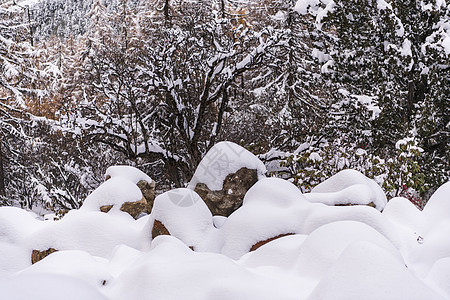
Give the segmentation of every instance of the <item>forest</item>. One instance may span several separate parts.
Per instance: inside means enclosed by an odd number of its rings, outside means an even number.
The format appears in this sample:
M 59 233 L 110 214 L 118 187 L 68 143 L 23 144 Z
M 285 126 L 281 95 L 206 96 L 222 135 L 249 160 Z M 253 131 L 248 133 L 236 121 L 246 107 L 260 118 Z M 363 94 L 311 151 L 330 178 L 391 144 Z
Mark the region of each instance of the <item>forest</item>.
M 381 185 L 390 198 L 403 195 L 421 209 L 435 190 L 449 180 L 450 168 L 450 4 L 444 0 L 262 0 L 26 0 L 2 1 L 0 8 L 0 204 L 32 209 L 38 207 L 59 213 L 80 207 L 84 198 L 102 182 L 105 170 L 112 165 L 129 165 L 139 168 L 155 180 L 158 193 L 187 185 L 204 154 L 218 141 L 232 141 L 248 149 L 264 162 L 270 176 L 287 179 L 306 192 L 340 170 L 350 168 L 360 171 Z

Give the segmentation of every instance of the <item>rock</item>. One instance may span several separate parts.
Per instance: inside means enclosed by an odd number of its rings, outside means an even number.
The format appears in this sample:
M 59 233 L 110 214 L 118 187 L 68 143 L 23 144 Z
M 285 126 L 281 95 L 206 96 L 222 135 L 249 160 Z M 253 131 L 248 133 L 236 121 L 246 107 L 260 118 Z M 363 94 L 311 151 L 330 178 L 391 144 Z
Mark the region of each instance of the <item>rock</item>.
M 277 236 L 261 241 L 255 244 L 251 247 L 250 251 L 254 251 L 264 245 L 279 238 L 295 234 L 293 233 L 287 233 L 285 234 L 281 234 Z
M 206 203 L 213 215 L 229 216 L 234 211 L 241 206 L 245 194 L 250 187 L 259 179 L 263 178 L 266 171 L 264 164 L 254 155 L 243 147 L 231 142 L 219 142 L 208 151 L 199 164 L 189 184 L 188 188 L 197 192 Z
M 112 166 L 107 169 L 105 176 L 105 181 L 115 178 L 120 177 L 125 178 L 130 181 L 137 185 L 141 192 L 147 203 L 147 206 L 142 212 L 150 213 L 152 208 L 155 197 L 155 182 L 147 175 L 138 169 L 134 167 L 128 166 Z M 140 203 L 138 206 L 141 207 Z M 120 209 L 124 211 L 126 210 Z
M 245 194 L 258 180 L 257 170 L 253 169 L 244 168 L 239 169 L 236 173 L 234 173 L 227 175 L 224 181 L 222 189 L 217 191 L 211 191 L 205 183 L 198 183 L 195 188 L 195 190 L 205 202 L 213 215 L 228 216 L 240 207 L 241 207 Z
M 155 197 L 155 181 L 149 182 L 145 180 L 140 180 L 137 184 L 138 188 L 141 190 L 142 194 L 145 199 L 147 203 L 147 213 L 149 213 L 150 214 L 152 209 Z
M 212 215 L 207 206 L 202 199 L 196 192 L 186 188 L 178 188 L 159 195 L 155 198 L 154 205 L 147 226 L 151 231 L 152 239 L 160 235 L 170 235 L 180 240 L 187 246 L 198 251 L 207 251 L 211 250 L 208 240 L 217 229 L 214 228 Z
M 104 205 L 100 207 L 100 211 L 106 213 L 107 213 L 112 209 L 113 205 Z
M 120 210 L 126 212 L 131 215 L 134 219 L 137 219 L 140 214 L 146 212 L 148 212 L 148 204 L 144 196 L 140 201 L 132 202 L 124 202 L 120 208 Z
M 123 177 L 115 176 L 106 181 L 90 194 L 85 200 L 80 210 L 89 211 L 99 211 L 106 213 L 116 212 L 121 211 L 126 212 L 136 219 L 143 213 L 149 213 L 150 210 L 148 202 L 141 191 L 137 184 Z M 145 186 L 145 191 L 148 195 L 151 193 L 149 189 L 153 189 L 151 183 L 146 184 L 141 184 L 141 186 Z
M 170 233 L 163 223 L 158 220 L 155 220 L 153 224 L 152 233 L 152 239 L 153 239 L 160 235 L 170 235 Z
M 49 255 L 59 250 L 57 250 L 53 248 L 49 248 L 49 249 L 41 251 L 37 250 L 34 250 L 33 249 L 31 258 L 32 264 L 34 264 L 39 261 L 43 259 Z

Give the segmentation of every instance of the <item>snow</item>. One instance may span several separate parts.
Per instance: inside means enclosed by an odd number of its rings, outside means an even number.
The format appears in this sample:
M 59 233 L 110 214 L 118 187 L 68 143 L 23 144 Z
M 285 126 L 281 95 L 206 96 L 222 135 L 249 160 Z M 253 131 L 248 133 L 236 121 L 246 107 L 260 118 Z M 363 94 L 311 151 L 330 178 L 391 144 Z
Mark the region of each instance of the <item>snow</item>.
M 107 269 L 108 259 L 93 256 L 86 252 L 78 250 L 70 250 L 68 251 L 59 251 L 54 253 L 47 258 L 36 263 L 18 274 L 37 275 L 44 275 L 49 273 L 74 277 L 78 278 L 95 288 L 100 288 L 105 282 L 109 282 L 112 278 Z
M 259 178 L 262 178 L 266 172 L 266 169 L 263 163 L 254 155 L 243 147 L 231 142 L 219 142 L 210 149 L 199 164 L 189 184 L 188 188 L 193 190 L 198 183 L 205 183 L 209 189 L 215 191 L 223 189 L 223 182 L 227 175 L 237 172 L 241 168 L 245 167 L 249 169 L 256 169 Z
M 81 210 L 77 211 L 70 211 L 70 212 L 59 221 L 49 222 L 31 234 L 26 243 L 27 247 L 31 249 L 42 250 L 46 250 L 52 248 L 59 250 L 82 250 L 96 256 L 107 257 L 111 254 L 113 247 L 124 244 L 137 249 L 142 249 L 146 241 L 141 241 L 143 226 L 136 222 L 132 217 L 127 214 L 107 214 L 100 212 L 94 212 Z
M 362 241 L 349 245 L 340 256 L 332 268 L 321 280 L 308 299 L 309 300 L 323 299 L 344 300 L 358 300 L 362 299 L 369 300 L 391 300 L 406 299 L 410 300 L 437 299 L 445 299 L 431 289 L 418 279 L 400 262 L 388 252 L 382 248 L 369 242 Z
M 305 195 L 290 182 L 276 178 L 261 178 L 246 194 L 242 206 L 228 217 L 213 216 L 201 198 L 191 189 L 183 188 L 171 190 L 156 197 L 152 213 L 135 220 L 126 213 L 103 213 L 93 209 L 106 194 L 94 192 L 84 208 L 71 211 L 60 220 L 44 219 L 18 208 L 0 207 L 0 286 L 2 299 L 118 299 L 235 299 L 366 300 L 377 299 L 439 300 L 450 299 L 450 204 L 450 182 L 443 185 L 433 194 L 422 212 L 405 198 L 397 197 L 390 200 L 382 212 L 367 206 L 333 206 L 307 201 L 316 194 L 328 195 L 327 204 L 336 204 L 337 198 L 360 196 L 363 202 L 380 197 L 376 183 L 356 171 L 346 170 L 319 184 L 313 193 Z M 45 250 L 51 247 L 60 250 L 31 265 L 31 250 Z M 119 187 L 135 186 L 136 178 L 124 177 L 124 171 L 105 182 L 116 182 Z M 154 220 L 162 221 L 171 234 L 151 238 Z M 110 197 L 129 199 L 129 194 L 112 187 Z M 275 239 L 250 252 L 254 244 L 284 234 L 290 234 Z
M 111 213 L 116 212 L 120 212 L 120 208 L 124 202 L 135 202 L 140 201 L 143 197 L 142 193 L 136 184 L 124 177 L 113 177 L 102 184 L 87 197 L 80 209 L 88 211 L 99 211 L 100 206 L 109 205 L 114 205 L 110 211 Z
M 382 248 L 393 256 L 401 263 L 404 263 L 401 256 L 391 242 L 373 228 L 363 223 L 354 221 L 337 221 L 320 227 L 309 235 L 304 242 L 299 250 L 298 259 L 295 265 L 296 272 L 302 276 L 307 276 L 319 280 L 327 273 L 329 269 L 333 267 L 345 249 L 354 243 L 364 241 L 369 242 Z
M 392 9 L 392 6 L 390 4 L 383 0 L 377 0 L 377 9 L 379 10 Z
M 122 165 L 123 166 L 112 166 L 107 169 L 105 174 L 105 178 L 123 177 L 136 184 L 140 181 L 147 181 L 148 183 L 152 183 L 153 181 L 148 175 L 138 169 L 134 167 Z
M 77 300 L 81 299 L 86 300 L 107 300 L 107 298 L 94 288 L 79 279 L 59 274 L 47 274 L 16 275 L 6 279 L 0 280 L 0 285 L 1 295 L 3 299 L 14 300 L 34 299 L 39 300 L 58 300 L 62 298 L 66 300 Z
M 320 4 L 320 1 L 318 0 L 298 0 L 295 5 L 294 10 L 298 12 L 300 14 L 304 15 L 308 13 L 308 9 L 311 8 L 312 8 Z
M 305 194 L 305 196 L 310 202 L 317 203 L 323 203 L 328 205 L 345 204 L 368 204 L 372 202 L 378 210 L 382 210 L 387 202 L 386 196 L 380 186 L 373 180 L 368 178 L 359 172 L 351 169 L 346 169 L 336 174 L 313 188 L 309 194 Z
M 376 96 L 358 95 L 351 95 L 351 97 L 356 99 L 359 103 L 365 106 L 368 110 L 372 112 L 371 120 L 373 120 L 377 118 L 381 112 L 380 108 L 377 104 L 377 98 Z
M 432 268 L 427 277 L 426 280 L 430 285 L 435 287 L 439 291 L 448 298 L 450 298 L 450 257 L 446 257 L 439 260 L 434 263 Z
M 435 226 L 442 222 L 450 219 L 450 182 L 448 182 L 443 185 L 432 195 L 422 211 L 423 216 L 427 219 L 430 224 L 429 226 Z
M 187 245 L 194 247 L 195 250 L 202 251 L 208 250 L 207 241 L 209 235 L 216 230 L 213 225 L 213 217 L 207 206 L 197 193 L 187 188 L 180 188 L 169 191 L 158 196 L 155 199 L 148 226 L 151 229 L 155 220 L 160 221 L 172 235 L 178 238 Z

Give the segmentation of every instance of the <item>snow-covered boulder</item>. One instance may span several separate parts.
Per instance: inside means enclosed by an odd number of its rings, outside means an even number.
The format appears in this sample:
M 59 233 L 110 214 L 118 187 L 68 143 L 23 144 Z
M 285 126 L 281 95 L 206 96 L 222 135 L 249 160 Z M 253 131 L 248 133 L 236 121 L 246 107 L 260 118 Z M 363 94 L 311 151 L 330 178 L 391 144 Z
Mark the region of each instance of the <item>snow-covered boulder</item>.
M 232 142 L 219 142 L 210 149 L 198 166 L 189 184 L 188 188 L 196 191 L 206 203 L 213 215 L 229 216 L 234 211 L 241 206 L 245 194 L 255 183 L 259 179 L 263 177 L 266 171 L 264 164 L 254 155 L 242 147 Z
M 160 235 L 171 235 L 179 239 L 192 249 L 202 251 L 208 248 L 208 236 L 216 230 L 213 225 L 213 217 L 207 206 L 197 193 L 189 189 L 183 188 L 179 188 L 164 193 L 156 197 L 149 222 L 151 229 L 153 239 Z
M 140 215 L 149 211 L 146 199 L 143 196 L 141 191 L 135 183 L 123 177 L 113 177 L 102 184 L 87 197 L 80 209 L 83 211 L 101 211 L 107 213 L 116 213 L 121 211 L 126 212 L 136 219 Z
M 368 205 L 382 211 L 387 202 L 387 199 L 381 187 L 373 180 L 367 177 L 358 171 L 350 169 L 346 169 L 341 171 L 318 185 L 312 189 L 311 193 L 306 193 L 305 196 L 310 202 L 317 203 L 322 203 L 327 205 L 338 206 L 361 205 Z
M 54 251 L 48 251 L 52 248 L 56 250 L 81 250 L 87 252 L 92 255 L 104 257 L 109 257 L 115 247 L 123 244 L 137 249 L 141 249 L 146 246 L 143 239 L 144 233 L 144 224 L 131 218 L 128 214 L 121 213 L 115 214 L 107 214 L 97 211 L 72 210 L 59 221 L 42 221 L 44 224 L 37 230 L 29 234 L 24 244 L 28 249 L 32 249 L 40 252 L 45 251 L 51 256 Z
M 141 191 L 143 196 L 147 202 L 148 208 L 148 212 L 150 212 L 152 207 L 155 196 L 155 182 L 146 174 L 138 169 L 134 167 L 128 166 L 110 166 L 106 171 L 105 176 L 105 180 L 117 177 L 123 177 L 136 184 Z
M 249 190 L 244 199 L 243 206 L 230 215 L 221 228 L 223 233 L 224 241 L 222 249 L 222 253 L 234 259 L 237 259 L 246 253 L 257 249 L 263 245 L 276 239 L 289 235 L 300 233 L 305 216 L 309 209 L 310 203 L 306 201 L 301 192 L 291 183 L 285 180 L 276 178 L 264 178 L 259 181 Z
M 333 222 L 344 221 L 355 221 L 363 223 L 371 227 L 397 247 L 402 243 L 389 220 L 378 211 L 366 206 L 357 206 L 341 207 L 329 206 L 319 203 L 312 203 L 307 200 L 297 187 L 288 181 L 276 178 L 265 178 L 258 181 L 247 193 L 243 202 L 243 206 L 231 214 L 220 229 L 223 235 L 224 242 L 221 252 L 233 259 L 237 259 L 248 252 L 254 250 L 267 243 L 291 234 L 310 234 L 322 226 Z

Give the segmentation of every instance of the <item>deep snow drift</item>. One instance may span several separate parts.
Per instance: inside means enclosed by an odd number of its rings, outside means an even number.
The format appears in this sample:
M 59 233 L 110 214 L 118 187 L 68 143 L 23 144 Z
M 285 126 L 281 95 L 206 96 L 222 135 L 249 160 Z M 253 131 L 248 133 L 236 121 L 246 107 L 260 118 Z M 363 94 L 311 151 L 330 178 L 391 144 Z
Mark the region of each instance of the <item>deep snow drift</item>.
M 98 211 L 99 205 L 138 199 L 141 195 L 134 183 L 144 178 L 138 173 L 127 173 L 126 179 L 115 174 L 119 169 L 108 170 L 111 178 L 89 196 L 84 208 L 70 212 L 59 221 L 48 220 L 42 221 L 36 215 L 17 208 L 0 206 L 0 299 L 133 299 L 303 299 L 307 300 L 326 299 L 334 300 L 389 299 L 427 300 L 450 299 L 450 186 L 449 182 L 436 191 L 422 212 L 405 198 L 395 198 L 386 203 L 378 188 L 353 171 L 347 171 L 319 185 L 313 193 L 305 196 L 292 183 L 276 178 L 262 178 L 247 192 L 242 206 L 227 218 L 212 216 L 203 200 L 191 189 L 176 189 L 157 196 L 151 213 L 136 220 L 124 211 L 116 210 L 106 214 Z M 50 248 L 60 250 L 31 265 L 31 250 L 46 250 Z M 155 220 L 161 221 L 172 235 L 159 235 L 152 240 L 152 230 Z M 378 209 L 364 205 L 339 206 L 342 196 L 362 204 L 375 203 Z M 355 185 L 356 189 L 346 194 L 345 190 Z M 309 196 L 315 193 L 322 194 L 313 199 Z

